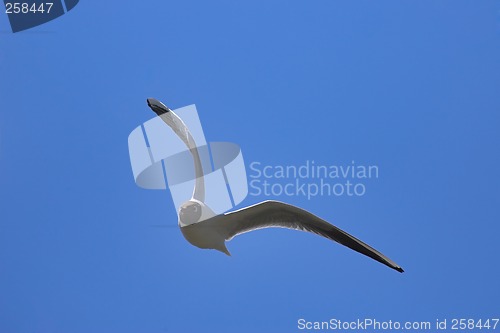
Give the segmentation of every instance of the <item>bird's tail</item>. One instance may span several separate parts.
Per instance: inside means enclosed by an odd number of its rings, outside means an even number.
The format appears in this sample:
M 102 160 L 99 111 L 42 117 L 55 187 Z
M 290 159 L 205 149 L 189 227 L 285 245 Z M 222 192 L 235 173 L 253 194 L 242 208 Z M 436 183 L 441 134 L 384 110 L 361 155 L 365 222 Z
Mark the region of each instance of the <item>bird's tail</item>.
M 217 250 L 224 253 L 229 256 L 231 256 L 231 254 L 228 250 L 224 242 L 221 245 L 216 248 L 216 250 Z

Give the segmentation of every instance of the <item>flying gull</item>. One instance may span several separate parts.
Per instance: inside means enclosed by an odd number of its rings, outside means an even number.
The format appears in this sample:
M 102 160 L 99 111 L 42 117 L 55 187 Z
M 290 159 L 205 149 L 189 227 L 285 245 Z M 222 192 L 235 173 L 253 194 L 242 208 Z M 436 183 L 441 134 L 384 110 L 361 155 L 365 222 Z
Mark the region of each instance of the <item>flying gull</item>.
M 264 228 L 284 228 L 309 232 L 319 235 L 348 247 L 400 272 L 404 272 L 402 268 L 392 260 L 370 246 L 337 227 L 309 212 L 300 208 L 284 203 L 276 201 L 266 201 L 228 213 L 217 215 L 204 203 L 205 195 L 204 174 L 196 144 L 190 132 L 184 122 L 170 109 L 159 101 L 151 97 L 147 101 L 149 107 L 173 130 L 186 145 L 192 154 L 194 163 L 196 180 L 192 198 L 181 205 L 179 211 L 179 226 L 182 233 L 188 242 L 197 247 L 204 249 L 214 249 L 230 255 L 225 243 L 240 234 Z

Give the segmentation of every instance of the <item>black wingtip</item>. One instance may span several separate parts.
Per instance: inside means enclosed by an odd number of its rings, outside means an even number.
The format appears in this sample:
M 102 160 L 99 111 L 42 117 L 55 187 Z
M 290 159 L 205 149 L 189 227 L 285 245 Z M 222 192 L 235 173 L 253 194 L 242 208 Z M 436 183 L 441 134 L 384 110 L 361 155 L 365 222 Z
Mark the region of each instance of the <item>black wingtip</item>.
M 394 269 L 401 273 L 405 272 L 404 271 L 401 267 L 398 267 L 394 268 Z
M 156 99 L 152 98 L 148 98 L 147 101 L 148 106 L 159 116 L 166 113 L 170 111 L 170 109 L 161 102 Z

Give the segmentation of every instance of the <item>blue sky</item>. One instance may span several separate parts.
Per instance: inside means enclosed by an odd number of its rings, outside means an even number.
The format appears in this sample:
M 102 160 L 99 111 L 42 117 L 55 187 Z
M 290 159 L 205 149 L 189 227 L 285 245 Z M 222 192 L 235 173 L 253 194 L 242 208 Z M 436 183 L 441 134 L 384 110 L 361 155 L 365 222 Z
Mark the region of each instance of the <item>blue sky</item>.
M 298 332 L 297 319 L 314 321 L 366 318 L 399 321 L 432 321 L 438 319 L 499 317 L 499 197 L 500 93 L 500 6 L 498 1 L 449 1 L 210 1 L 82 2 L 69 13 L 45 25 L 12 35 L 5 13 L 0 19 L 0 332 Z M 240 236 L 227 244 L 232 257 L 191 247 L 176 228 L 151 228 L 152 224 L 176 225 L 176 213 L 168 192 L 142 190 L 134 184 L 127 150 L 127 134 L 154 115 L 144 101 L 154 96 L 173 108 L 196 104 L 208 141 L 233 141 L 241 146 L 246 163 L 299 164 L 309 159 L 324 164 L 372 163 L 380 166 L 380 178 L 370 181 L 366 195 L 358 197 L 273 198 L 303 207 L 353 234 L 388 255 L 407 270 L 403 275 L 352 251 L 316 236 L 287 230 L 264 230 Z M 248 196 L 241 207 L 270 198 Z

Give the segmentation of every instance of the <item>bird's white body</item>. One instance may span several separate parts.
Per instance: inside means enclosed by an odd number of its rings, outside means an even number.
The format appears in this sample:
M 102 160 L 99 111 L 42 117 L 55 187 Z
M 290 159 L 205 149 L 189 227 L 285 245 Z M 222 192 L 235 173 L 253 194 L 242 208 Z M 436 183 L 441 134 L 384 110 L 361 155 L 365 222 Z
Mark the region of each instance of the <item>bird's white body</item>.
M 204 249 L 214 249 L 224 253 L 230 256 L 230 253 L 227 248 L 225 244 L 225 239 L 223 234 L 219 229 L 211 227 L 211 220 L 207 220 L 187 226 L 179 227 L 185 239 L 191 244 L 199 248 Z M 213 219 L 217 219 L 217 217 L 213 217 Z

